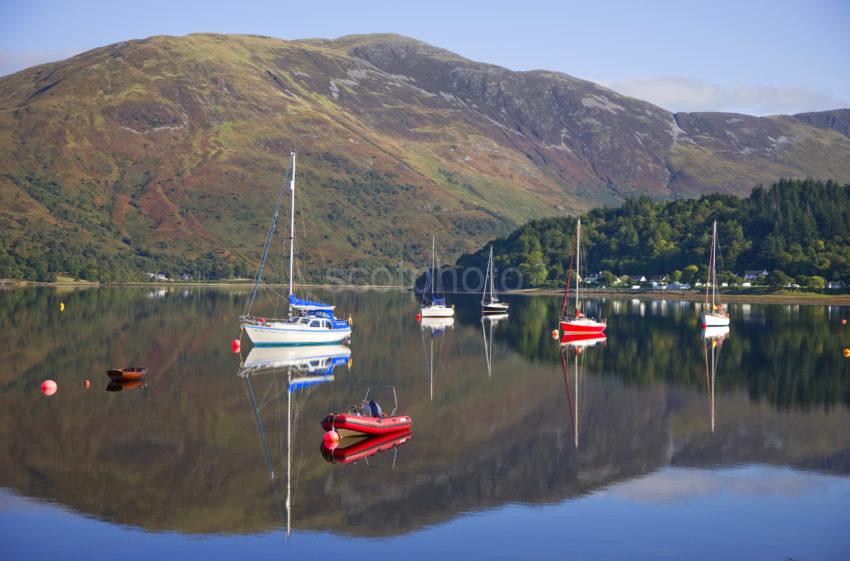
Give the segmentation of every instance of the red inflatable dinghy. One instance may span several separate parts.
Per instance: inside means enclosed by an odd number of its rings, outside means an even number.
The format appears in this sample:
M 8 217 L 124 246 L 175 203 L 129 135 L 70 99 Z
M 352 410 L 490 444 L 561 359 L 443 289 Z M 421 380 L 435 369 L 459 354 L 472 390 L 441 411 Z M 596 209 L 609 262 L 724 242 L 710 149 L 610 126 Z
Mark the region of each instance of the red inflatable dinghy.
M 323 429 L 327 431 L 335 429 L 343 439 L 348 436 L 363 435 L 380 435 L 410 430 L 413 421 L 406 415 L 377 417 L 366 416 L 355 413 L 342 413 L 327 415 L 322 422 Z
M 335 430 L 342 437 L 364 435 L 381 435 L 410 430 L 413 420 L 407 415 L 396 415 L 397 407 L 397 398 L 394 387 L 386 386 L 392 389 L 396 407 L 386 416 L 376 401 L 369 399 L 369 390 L 360 406 L 352 405 L 347 413 L 328 414 L 321 423 L 325 431 Z

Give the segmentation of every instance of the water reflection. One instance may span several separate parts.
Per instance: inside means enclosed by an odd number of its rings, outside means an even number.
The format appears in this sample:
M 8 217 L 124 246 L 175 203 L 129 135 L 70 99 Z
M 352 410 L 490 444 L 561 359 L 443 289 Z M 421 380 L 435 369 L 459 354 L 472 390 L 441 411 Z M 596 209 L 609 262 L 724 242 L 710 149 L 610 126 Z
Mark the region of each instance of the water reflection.
M 705 360 L 706 384 L 706 389 L 708 396 L 710 415 L 710 429 L 713 434 L 715 431 L 715 386 L 717 366 L 720 356 L 721 346 L 730 333 L 730 326 L 715 326 L 711 327 L 704 327 L 701 332 L 703 341 Z
M 583 406 L 587 402 L 579 403 L 580 396 L 585 398 L 586 392 L 582 391 L 582 387 L 586 387 L 587 379 L 585 360 L 585 351 L 594 346 L 604 344 L 607 338 L 604 334 L 566 334 L 561 336 L 560 342 L 561 346 L 561 362 L 565 385 L 568 408 L 573 430 L 574 448 L 579 449 L 579 438 L 581 414 L 584 410 Z M 567 354 L 572 354 L 572 377 L 570 377 Z M 572 391 L 569 383 L 572 378 Z
M 462 515 L 517 503 L 528 505 L 561 503 L 669 468 L 711 469 L 741 465 L 783 467 L 804 475 L 810 471 L 849 475 L 850 363 L 839 354 L 846 334 L 836 323 L 847 311 L 814 306 L 729 305 L 736 332 L 711 348 L 698 337 L 696 307 L 690 302 L 632 302 L 607 299 L 596 303 L 609 319 L 608 342 L 583 349 L 574 344 L 561 347 L 549 337 L 561 307 L 558 297 L 512 297 L 510 322 L 482 323 L 478 298 L 459 298 L 452 326 L 414 322 L 418 302 L 407 292 L 337 293 L 333 300 L 352 313 L 359 325 L 350 348 L 251 349 L 243 356 L 231 354 L 232 322 L 244 303 L 244 292 L 194 289 L 147 297 L 147 290 L 99 289 L 61 294 L 67 309 L 58 314 L 59 294 L 45 289 L 0 291 L 0 432 L 0 485 L 21 496 L 52 502 L 97 519 L 156 532 L 191 534 L 256 534 L 280 529 L 329 532 L 346 536 L 393 536 L 461 519 Z M 416 437 L 404 443 L 393 469 L 346 468 L 328 463 L 317 452 L 323 416 L 379 384 L 397 386 L 402 409 L 416 420 Z M 122 363 L 149 366 L 148 387 L 134 391 L 85 391 L 81 382 Z M 37 391 L 47 372 L 58 381 L 60 391 L 49 399 Z M 398 444 L 370 442 L 345 452 L 351 456 Z M 706 400 L 722 402 L 722 415 L 706 423 Z M 573 414 L 565 420 L 565 384 Z M 122 419 L 122 431 L 115 431 L 106 419 Z M 380 460 L 392 467 L 389 453 Z
M 285 511 L 286 538 L 291 535 L 292 523 L 292 445 L 293 423 L 299 418 L 310 387 L 334 380 L 334 371 L 339 365 L 351 366 L 351 350 L 345 345 L 331 345 L 275 347 L 253 347 L 237 373 L 244 383 L 247 398 L 256 425 L 265 464 L 280 511 Z M 286 468 L 285 501 L 281 499 L 280 484 L 276 475 L 275 464 L 267 435 L 264 411 L 271 407 L 279 416 L 281 396 L 286 393 L 286 423 L 285 464 Z M 265 377 L 265 388 L 260 392 L 261 398 L 258 402 L 254 386 L 254 378 Z M 278 417 L 277 426 L 281 422 Z

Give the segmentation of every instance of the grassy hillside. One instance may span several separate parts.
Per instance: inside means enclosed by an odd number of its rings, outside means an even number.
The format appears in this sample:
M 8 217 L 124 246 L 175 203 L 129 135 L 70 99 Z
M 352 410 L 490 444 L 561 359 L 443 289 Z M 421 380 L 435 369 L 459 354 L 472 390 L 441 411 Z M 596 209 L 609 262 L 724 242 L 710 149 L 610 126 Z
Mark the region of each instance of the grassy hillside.
M 453 258 L 535 217 L 575 214 L 595 206 L 617 204 L 635 193 L 665 198 L 719 191 L 741 193 L 754 183 L 784 176 L 850 180 L 850 140 L 832 128 L 810 125 L 794 117 L 765 119 L 717 114 L 676 115 L 577 78 L 550 72 L 515 72 L 469 60 L 416 41 L 393 35 L 350 36 L 334 40 L 284 41 L 266 37 L 197 34 L 122 42 L 0 78 L 0 238 L 9 251 L 0 259 L 0 276 L 48 279 L 60 271 L 88 279 L 117 280 L 136 277 L 144 271 L 215 278 L 246 274 L 255 266 L 290 150 L 299 152 L 302 268 L 311 279 L 344 276 L 352 270 L 386 266 L 412 268 L 425 263 L 428 237 L 437 232 L 440 254 Z

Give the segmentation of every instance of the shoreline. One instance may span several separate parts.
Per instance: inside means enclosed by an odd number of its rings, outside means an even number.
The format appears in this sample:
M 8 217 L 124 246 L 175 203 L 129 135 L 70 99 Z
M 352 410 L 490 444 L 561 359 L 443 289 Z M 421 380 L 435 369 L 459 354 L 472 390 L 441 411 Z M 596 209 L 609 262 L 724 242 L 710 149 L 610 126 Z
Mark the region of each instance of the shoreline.
M 182 281 L 149 282 L 145 281 L 106 283 L 87 281 L 66 281 L 48 282 L 0 279 L 0 290 L 36 287 L 49 287 L 62 289 L 77 288 L 121 287 L 142 288 L 222 288 L 249 289 L 253 287 L 253 281 L 220 282 Z M 850 293 L 828 294 L 802 292 L 798 293 L 772 293 L 758 292 L 749 294 L 728 292 L 718 294 L 724 301 L 742 303 L 819 305 L 833 305 L 850 306 Z M 698 302 L 704 300 L 704 294 L 697 292 L 640 291 L 631 292 L 619 291 L 600 291 L 586 290 L 585 297 L 596 298 L 688 301 Z M 388 291 L 411 291 L 413 287 L 398 285 L 348 285 L 326 284 L 297 284 L 298 288 Z M 514 296 L 562 296 L 563 290 L 544 288 L 528 288 L 502 291 L 498 294 Z M 266 284 L 267 287 L 286 288 L 288 284 Z M 469 292 L 446 292 L 446 294 L 465 295 L 478 294 Z
M 837 294 L 803 293 L 726 293 L 719 292 L 717 297 L 726 302 L 772 304 L 837 305 L 850 306 L 850 294 L 844 293 Z M 609 291 L 582 291 L 585 296 L 591 298 L 603 298 L 653 300 L 668 300 L 702 302 L 705 297 L 703 293 L 693 292 L 643 291 L 628 292 Z M 563 294 L 562 290 L 533 288 L 506 291 L 502 294 L 531 296 L 540 295 L 559 296 Z

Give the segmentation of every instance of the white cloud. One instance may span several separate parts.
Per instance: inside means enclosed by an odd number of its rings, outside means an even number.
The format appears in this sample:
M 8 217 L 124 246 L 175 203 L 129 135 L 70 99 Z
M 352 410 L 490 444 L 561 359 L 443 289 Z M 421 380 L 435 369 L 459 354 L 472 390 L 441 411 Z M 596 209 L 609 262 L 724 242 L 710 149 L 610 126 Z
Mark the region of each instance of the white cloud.
M 844 489 L 848 488 L 848 482 L 842 478 L 828 475 L 794 471 L 790 469 L 760 466 L 756 467 L 730 468 L 718 471 L 681 468 L 667 468 L 644 477 L 623 483 L 610 489 L 611 494 L 618 497 L 645 502 L 660 503 L 668 503 L 693 500 L 697 498 L 722 494 L 728 494 L 738 496 L 778 496 L 795 498 L 808 494 L 830 492 L 838 486 Z
M 748 84 L 729 87 L 709 83 L 693 78 L 672 76 L 670 77 L 644 78 L 602 83 L 606 86 L 620 93 L 650 102 L 672 111 L 712 111 L 735 112 L 758 115 L 787 114 L 850 107 L 850 101 L 840 99 L 828 93 L 805 87 L 771 86 Z

